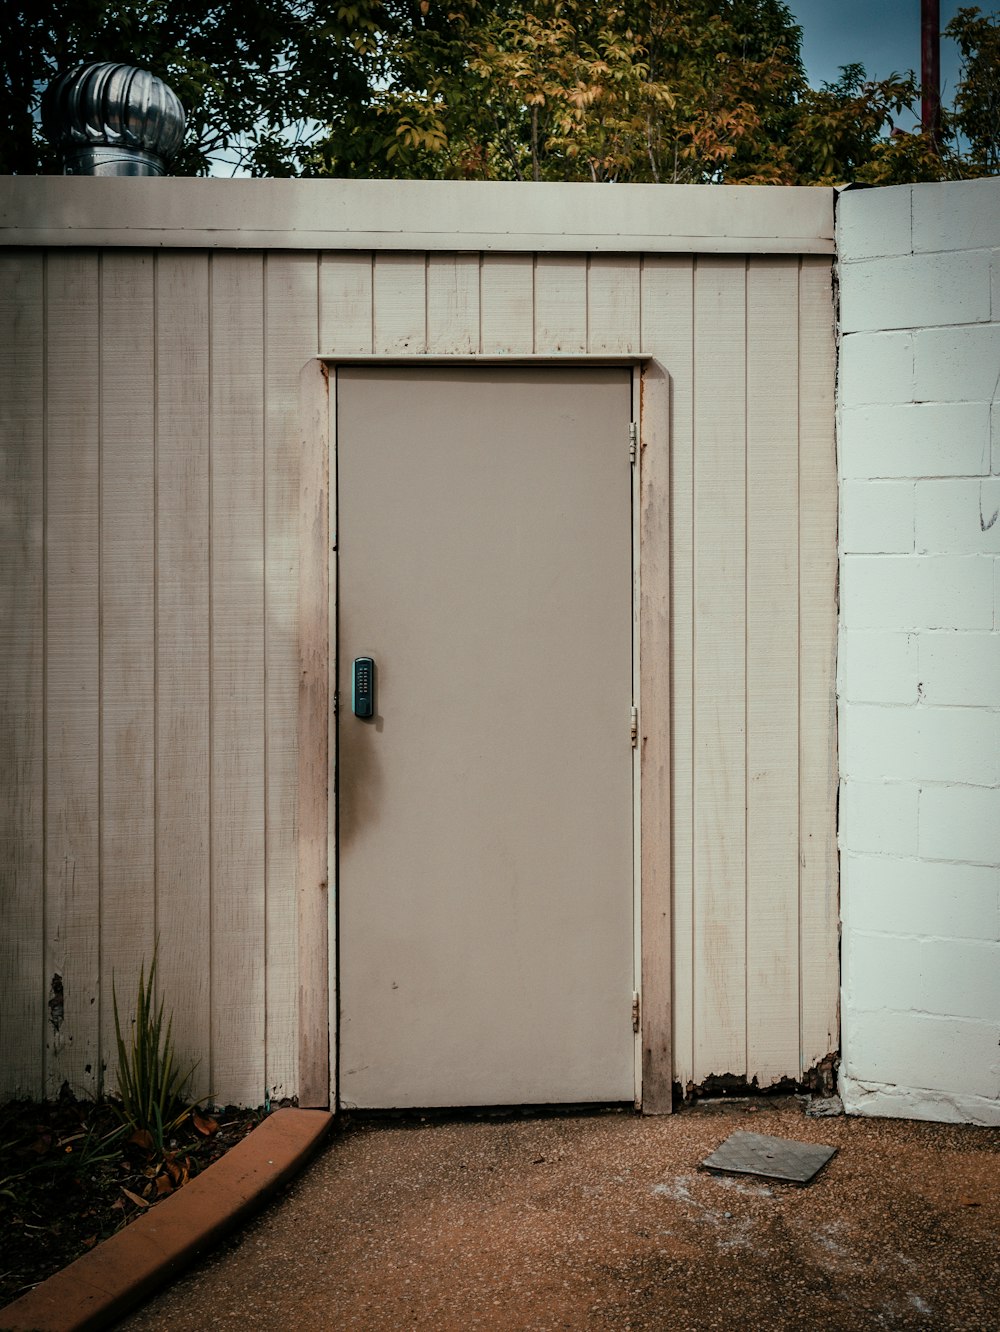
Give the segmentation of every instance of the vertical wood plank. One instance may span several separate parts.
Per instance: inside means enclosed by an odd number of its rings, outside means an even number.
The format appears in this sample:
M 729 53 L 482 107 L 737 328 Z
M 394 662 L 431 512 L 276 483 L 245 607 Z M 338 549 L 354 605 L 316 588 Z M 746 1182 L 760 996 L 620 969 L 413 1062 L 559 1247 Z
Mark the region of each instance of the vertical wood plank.
M 798 1066 L 798 645 L 798 258 L 754 257 L 748 261 L 747 293 L 747 1078 L 766 1088 Z
M 641 337 L 643 349 L 652 350 L 670 377 L 669 412 L 669 478 L 661 503 L 669 496 L 671 533 L 669 603 L 670 718 L 672 762 L 671 781 L 672 925 L 673 1078 L 684 1088 L 693 1076 L 693 858 L 692 825 L 693 571 L 692 548 L 693 518 L 693 260 L 689 257 L 646 257 L 642 266 Z
M 834 378 L 836 361 L 830 261 L 803 257 L 800 276 L 799 530 L 800 734 L 800 778 L 799 856 L 801 1001 L 801 1070 L 804 1074 L 839 1045 L 838 873 L 836 841 L 837 755 L 835 685 L 837 598 L 837 482 L 834 433 Z
M 101 1035 L 103 1052 L 116 1048 L 111 985 L 116 984 L 119 1004 L 131 1012 L 142 964 L 151 965 L 156 933 L 154 879 L 154 451 L 153 257 L 140 251 L 108 252 L 102 256 L 101 366 L 101 765 Z
M 212 806 L 212 1086 L 237 1104 L 259 1105 L 264 1091 L 265 935 L 264 866 L 264 704 L 263 261 L 260 253 L 224 253 L 212 255 L 211 483 L 212 711 L 211 764 Z
M 670 532 L 669 379 L 663 366 L 656 362 L 643 369 L 641 384 L 639 471 L 639 529 L 640 575 L 639 622 L 640 662 L 639 723 L 641 815 L 641 937 L 642 1107 L 645 1114 L 670 1113 L 673 1093 L 672 1010 L 670 656 Z
M 198 1059 L 192 1092 L 199 1097 L 211 1094 L 210 968 L 211 964 L 210 830 L 209 511 L 209 261 L 205 254 L 183 251 L 157 255 L 156 312 L 157 451 L 156 456 L 157 544 L 155 677 L 156 681 L 156 828 L 158 965 L 162 991 L 173 1008 L 175 1045 L 182 1059 Z
M 46 1034 L 45 1094 L 54 1098 L 65 1081 L 76 1094 L 96 1095 L 101 1088 L 100 1011 L 100 730 L 99 417 L 100 259 L 91 251 L 51 252 L 47 264 L 46 377 L 47 386 L 46 645 L 46 723 L 45 982 L 49 1013 Z
M 336 1091 L 336 1070 L 331 1068 L 330 999 L 336 995 L 336 941 L 328 933 L 333 924 L 329 891 L 337 861 L 335 838 L 335 745 L 329 745 L 330 646 L 335 640 L 335 564 L 331 578 L 330 518 L 335 502 L 330 483 L 336 467 L 331 456 L 331 417 L 336 406 L 330 399 L 328 371 L 318 360 L 309 362 L 299 379 L 301 438 L 299 517 L 299 595 L 298 788 L 299 822 L 297 891 L 298 907 L 299 997 L 298 1048 L 300 1106 L 327 1107 Z
M 326 1074 L 329 1088 L 329 1106 L 336 1108 L 338 1102 L 340 1069 L 339 1058 L 339 920 L 337 908 L 339 889 L 339 856 L 337 823 L 338 751 L 335 732 L 336 718 L 329 710 L 332 684 L 338 677 L 339 555 L 334 547 L 329 557 L 327 594 L 328 618 L 327 690 L 325 696 L 327 729 L 326 772 L 327 855 L 325 887 L 315 898 L 314 909 L 318 917 L 323 907 L 323 896 L 327 897 L 325 918 L 328 923 L 326 968 L 328 1031 Z M 329 507 L 332 514 L 336 504 L 336 488 L 333 482 L 336 463 L 336 419 L 328 413 L 329 435 L 328 467 L 326 477 L 330 494 Z M 322 1056 L 316 1060 L 317 1072 L 314 1080 L 318 1090 L 323 1071 Z M 324 959 L 315 948 L 317 970 Z M 316 1105 L 323 1105 L 317 1089 Z M 322 867 L 317 853 L 316 862 L 317 871 Z
M 535 278 L 535 333 L 534 352 L 544 354 L 584 352 L 587 348 L 587 262 L 585 257 L 576 255 L 539 255 L 536 261 Z
M 375 256 L 373 300 L 374 351 L 384 353 L 421 353 L 426 351 L 427 288 L 426 258 L 424 254 L 381 252 Z
M 265 438 L 266 628 L 266 986 L 267 1024 L 266 1028 L 267 1090 L 272 1101 L 291 1096 L 298 1091 L 298 947 L 296 882 L 298 825 L 297 780 L 299 634 L 298 583 L 300 424 L 298 394 L 300 373 L 317 351 L 317 256 L 307 253 L 273 253 L 266 257 L 266 434 Z
M 591 257 L 588 270 L 588 352 L 629 353 L 645 349 L 640 347 L 640 259 L 635 256 L 613 256 L 602 255 Z
M 427 351 L 439 353 L 474 353 L 480 351 L 479 253 L 431 253 L 427 260 Z
M 742 258 L 698 258 L 695 274 L 694 655 L 694 864 L 695 868 L 694 965 L 695 1082 L 712 1075 L 744 1075 L 746 1056 L 746 929 L 745 864 L 746 800 L 745 733 L 745 516 L 746 262 Z
M 319 274 L 320 291 L 319 296 L 319 351 L 323 354 L 370 354 L 373 350 L 373 256 L 366 252 L 343 252 L 321 255 Z
M 21 251 L 0 255 L 0 1099 L 37 1099 L 42 1095 L 43 987 L 44 718 L 43 713 L 44 586 L 43 541 L 44 519 L 44 259 L 41 253 Z
M 534 257 L 530 254 L 504 254 L 484 253 L 482 257 L 481 278 L 481 335 L 483 352 L 488 354 L 507 353 L 531 354 L 534 343 Z

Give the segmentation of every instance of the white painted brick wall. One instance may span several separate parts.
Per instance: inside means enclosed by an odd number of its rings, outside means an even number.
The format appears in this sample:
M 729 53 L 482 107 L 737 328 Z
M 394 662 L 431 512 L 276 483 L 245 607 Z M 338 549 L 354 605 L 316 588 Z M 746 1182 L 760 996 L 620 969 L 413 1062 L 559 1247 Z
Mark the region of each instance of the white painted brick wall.
M 838 431 L 841 484 L 841 612 L 839 663 L 843 965 L 841 1090 L 850 1111 L 1000 1124 L 1000 179 L 844 193 L 839 200 L 838 239 L 841 308 Z
M 883 256 L 909 255 L 912 251 L 912 187 L 866 191 L 869 197 L 861 204 L 856 193 L 853 198 L 847 193 L 841 197 L 838 219 L 837 246 L 841 263 Z
M 838 658 L 838 685 L 841 698 L 853 702 L 915 704 L 919 699 L 918 678 L 919 662 L 917 634 L 900 631 L 856 630 L 849 633 L 841 630 Z M 941 698 L 940 702 L 952 702 L 952 698 Z
M 954 863 L 933 863 L 912 858 L 848 854 L 842 860 L 842 877 L 845 887 L 845 924 L 853 931 L 891 935 L 905 934 L 928 938 L 976 939 L 1000 944 L 1000 878 L 993 867 Z
M 913 368 L 915 400 L 949 402 L 992 402 L 997 391 L 1000 374 L 1000 323 L 945 328 L 931 328 L 913 332 Z M 892 336 L 871 334 L 871 338 Z
M 917 483 L 915 491 L 915 545 L 918 553 L 929 554 L 945 550 L 960 553 L 1000 554 L 1000 477 L 925 480 Z M 890 514 L 889 531 L 895 536 L 897 525 Z
M 930 704 L 1000 708 L 1000 635 L 992 633 L 952 633 L 930 632 L 913 637 L 917 648 L 917 672 L 923 699 Z M 897 702 L 910 701 L 905 691 L 901 697 L 881 697 L 876 701 Z
M 1000 1010 L 1000 943 L 976 940 L 940 938 L 928 939 L 886 934 L 867 934 L 853 928 L 844 944 L 844 992 L 850 997 L 857 983 L 863 1003 L 873 1011 L 880 1009 L 943 1014 L 985 1021 L 995 1020 Z
M 990 787 L 1000 781 L 1000 713 L 977 708 L 934 708 L 918 705 L 907 707 L 850 702 L 843 708 L 840 735 L 841 774 L 844 779 L 951 782 Z
M 841 563 L 841 623 L 849 629 L 945 629 L 992 630 L 994 623 L 994 559 L 971 556 L 901 556 L 890 554 L 879 556 L 846 554 Z
M 893 404 L 914 402 L 914 334 L 910 332 L 888 332 L 884 333 L 862 332 L 843 339 L 841 343 L 838 376 L 841 402 L 846 406 L 857 407 L 869 404 Z
M 841 544 L 843 552 L 858 553 L 909 553 L 913 551 L 915 538 L 915 485 L 913 481 L 880 480 L 848 481 L 841 488 Z
M 841 331 L 846 334 L 862 330 L 925 329 L 929 325 L 952 325 L 990 321 L 991 314 L 991 253 L 985 249 L 951 254 L 909 255 L 860 261 L 853 268 L 852 279 L 856 286 L 856 294 L 842 316 Z
M 915 783 L 865 782 L 859 779 L 842 781 L 840 799 L 841 847 L 855 852 L 904 857 L 916 856 L 918 849 L 918 812 L 920 792 Z M 845 841 L 843 834 L 845 828 L 849 834 Z
M 934 1092 L 943 1089 L 956 1099 L 965 1097 L 1000 1098 L 1000 1059 L 997 1052 L 996 1023 L 941 1017 L 932 1014 L 894 1010 L 870 1011 L 859 1008 L 853 1013 L 851 1063 L 866 1071 L 866 1079 L 846 1075 L 857 1083 L 895 1088 L 902 1092 Z M 936 1114 L 916 1114 L 925 1104 L 933 1107 L 937 1102 L 933 1096 L 910 1099 L 911 1118 L 945 1118 Z
M 991 456 L 991 414 L 987 403 L 905 403 L 844 409 L 840 413 L 840 450 L 842 474 L 845 478 L 873 478 L 975 477 L 989 473 Z M 994 470 L 1000 471 L 1000 410 L 995 409 L 992 427 Z M 853 340 L 847 337 L 845 344 L 849 347 Z
M 941 786 L 928 785 L 919 790 L 919 827 L 918 847 L 921 858 L 996 866 L 1000 861 L 1000 789 L 958 784 Z
M 976 249 L 1000 249 L 1000 212 L 997 208 L 996 179 L 985 179 L 950 184 L 943 189 L 936 185 L 922 184 L 903 188 L 903 192 L 912 192 L 911 209 L 912 238 L 911 247 L 914 252 L 949 251 Z

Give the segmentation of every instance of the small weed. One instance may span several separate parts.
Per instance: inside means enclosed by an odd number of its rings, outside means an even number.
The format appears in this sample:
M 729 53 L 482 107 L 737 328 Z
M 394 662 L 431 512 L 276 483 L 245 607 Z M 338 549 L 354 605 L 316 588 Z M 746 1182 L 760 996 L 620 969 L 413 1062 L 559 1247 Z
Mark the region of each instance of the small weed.
M 123 1034 L 115 985 L 113 979 L 113 1003 L 118 1059 L 118 1090 L 121 1104 L 118 1108 L 125 1123 L 134 1134 L 148 1134 L 157 1153 L 164 1153 L 169 1138 L 187 1118 L 192 1108 L 186 1093 L 197 1064 L 192 1064 L 184 1070 L 177 1064 L 172 1039 L 172 1016 L 164 1023 L 164 1000 L 155 1005 L 154 992 L 157 952 L 155 947 L 148 974 L 141 967 L 135 1014 L 130 1031 Z

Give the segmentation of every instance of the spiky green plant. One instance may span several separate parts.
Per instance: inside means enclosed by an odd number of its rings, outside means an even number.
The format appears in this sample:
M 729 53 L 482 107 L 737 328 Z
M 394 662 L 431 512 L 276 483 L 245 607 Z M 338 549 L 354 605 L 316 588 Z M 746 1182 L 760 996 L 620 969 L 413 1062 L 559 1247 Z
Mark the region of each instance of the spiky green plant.
M 172 1015 L 168 1016 L 164 1027 L 164 999 L 155 1004 L 154 997 L 157 951 L 155 946 L 147 977 L 144 964 L 141 968 L 135 1014 L 130 1030 L 123 1033 L 115 985 L 113 980 L 113 1003 L 118 1055 L 118 1089 L 121 1102 L 119 1109 L 124 1121 L 135 1131 L 148 1131 L 157 1150 L 162 1151 L 169 1136 L 183 1123 L 191 1108 L 187 1093 L 196 1063 L 183 1070 L 176 1060 L 172 1037 Z

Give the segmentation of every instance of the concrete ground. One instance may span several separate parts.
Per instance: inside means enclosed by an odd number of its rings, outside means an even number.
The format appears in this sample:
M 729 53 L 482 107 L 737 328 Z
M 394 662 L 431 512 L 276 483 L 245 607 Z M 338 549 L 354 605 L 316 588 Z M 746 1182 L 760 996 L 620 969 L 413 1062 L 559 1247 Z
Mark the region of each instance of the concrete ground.
M 533 1329 L 883 1328 L 1000 1329 L 1000 1130 L 901 1121 L 806 1117 L 798 1099 L 710 1103 L 660 1120 L 615 1114 L 511 1120 L 357 1123 L 339 1132 L 290 1190 L 238 1236 L 121 1325 L 130 1329 L 323 1328 L 377 1332 L 381 1329 Z M 833 1145 L 839 1152 L 811 1186 L 803 1188 L 699 1172 L 698 1162 L 737 1129 Z

